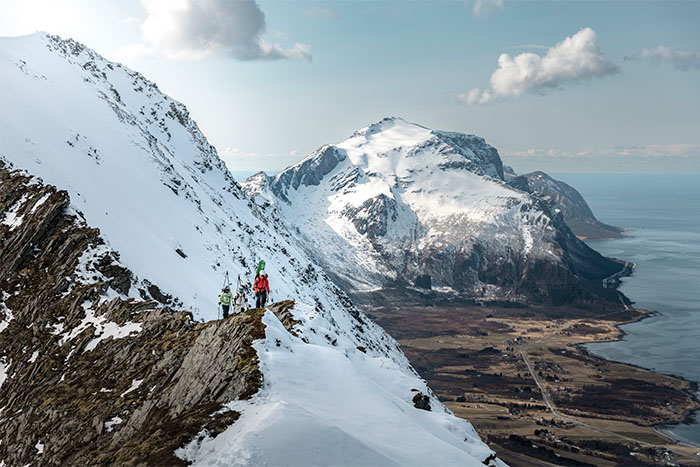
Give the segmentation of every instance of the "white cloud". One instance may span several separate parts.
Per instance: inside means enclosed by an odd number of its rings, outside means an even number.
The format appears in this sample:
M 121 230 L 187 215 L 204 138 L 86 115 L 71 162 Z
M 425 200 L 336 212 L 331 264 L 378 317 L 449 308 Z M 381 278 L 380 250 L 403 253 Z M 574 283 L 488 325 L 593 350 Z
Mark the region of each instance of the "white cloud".
M 506 97 L 518 97 L 525 93 L 544 93 L 571 83 L 612 75 L 619 71 L 618 67 L 606 59 L 603 52 L 596 44 L 596 32 L 590 28 L 584 28 L 547 50 L 547 53 L 543 56 L 528 52 L 512 57 L 504 52 L 498 59 L 499 68 L 490 77 L 491 88 L 483 90 L 478 88 L 452 96 L 466 105 L 485 104 Z
M 677 144 L 662 144 L 640 145 L 616 146 L 612 149 L 611 154 L 626 157 L 681 157 L 685 158 L 696 157 L 700 157 L 700 144 L 689 144 L 679 143 Z
M 266 28 L 265 16 L 255 0 L 140 0 L 148 16 L 141 25 L 141 30 L 146 41 L 143 45 L 131 44 L 124 50 L 120 51 L 118 55 L 140 53 L 158 53 L 174 59 L 197 59 L 212 55 L 227 55 L 239 60 L 311 59 L 310 45 L 297 43 L 290 47 L 268 43 L 262 38 Z
M 672 51 L 669 47 L 663 46 L 658 46 L 654 48 L 642 48 L 641 51 L 633 56 L 625 57 L 625 60 L 645 59 L 649 59 L 656 63 L 668 62 L 672 64 L 675 69 L 683 71 L 688 71 L 692 69 L 700 69 L 700 51 Z
M 504 0 L 466 0 L 466 4 L 472 4 L 472 10 L 474 15 L 478 17 L 488 16 L 489 15 L 496 10 L 503 10 L 504 6 Z
M 500 150 L 504 162 L 514 167 L 517 172 L 524 173 L 536 170 L 542 170 L 552 173 L 572 173 L 577 172 L 600 173 L 700 173 L 700 144 L 664 144 L 630 145 L 601 148 L 588 148 L 576 150 L 562 150 L 558 148 L 537 148 L 522 150 Z
M 504 156 L 509 157 L 540 157 L 563 158 L 598 157 L 641 158 L 700 158 L 700 144 L 675 143 L 675 144 L 622 145 L 609 148 L 601 148 L 593 149 L 589 148 L 570 151 L 561 150 L 557 148 L 532 148 L 524 150 L 506 150 L 502 151 Z

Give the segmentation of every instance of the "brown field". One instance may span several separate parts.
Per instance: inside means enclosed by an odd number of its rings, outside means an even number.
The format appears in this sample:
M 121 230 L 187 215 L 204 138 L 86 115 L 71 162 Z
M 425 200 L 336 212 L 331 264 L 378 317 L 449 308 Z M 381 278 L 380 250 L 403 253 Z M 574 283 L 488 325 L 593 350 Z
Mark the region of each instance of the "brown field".
M 463 305 L 457 306 L 367 308 L 365 312 L 397 339 L 418 372 L 425 378 L 441 400 L 456 414 L 469 420 L 501 458 L 512 465 L 659 465 L 674 461 L 682 465 L 700 465 L 700 449 L 676 443 L 654 429 L 657 425 L 685 421 L 700 405 L 693 395 L 694 384 L 682 379 L 658 374 L 638 367 L 604 360 L 587 354 L 576 344 L 619 339 L 622 335 L 616 325 L 642 318 L 646 311 L 617 308 L 597 309 L 517 307 Z

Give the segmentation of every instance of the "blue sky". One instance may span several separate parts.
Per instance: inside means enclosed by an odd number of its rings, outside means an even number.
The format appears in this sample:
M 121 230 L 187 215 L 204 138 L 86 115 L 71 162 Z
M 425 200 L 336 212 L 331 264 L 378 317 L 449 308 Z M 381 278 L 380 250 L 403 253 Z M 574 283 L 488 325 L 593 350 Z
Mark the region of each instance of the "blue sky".
M 24 0 L 0 0 L 0 35 L 17 35 L 42 30 L 78 39 L 110 59 L 121 61 L 157 83 L 162 90 L 187 105 L 196 121 L 233 170 L 281 170 L 323 144 L 341 141 L 358 129 L 386 116 L 397 116 L 433 128 L 479 134 L 498 149 L 504 160 L 521 172 L 538 169 L 554 172 L 700 172 L 700 1 L 660 1 L 517 1 L 501 0 L 409 2 L 333 2 L 200 0 L 198 12 L 178 17 L 172 6 L 180 2 L 184 8 L 195 0 L 125 0 L 120 2 Z M 500 54 L 535 53 L 527 60 L 496 73 Z M 533 63 L 543 69 L 523 79 L 522 72 Z M 571 47 L 556 45 L 573 36 Z M 553 60 L 540 60 L 549 53 Z

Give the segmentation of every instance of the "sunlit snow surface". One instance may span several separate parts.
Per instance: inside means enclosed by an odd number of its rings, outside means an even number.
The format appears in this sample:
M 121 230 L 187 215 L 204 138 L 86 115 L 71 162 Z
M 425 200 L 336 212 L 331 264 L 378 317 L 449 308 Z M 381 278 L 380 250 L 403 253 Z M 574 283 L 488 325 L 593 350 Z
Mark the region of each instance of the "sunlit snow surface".
M 308 306 L 297 305 L 296 316 L 302 320 L 297 338 L 289 334 L 270 311 L 265 315 L 266 339 L 255 344 L 265 376 L 264 387 L 250 402 L 230 404 L 231 409 L 242 411 L 242 417 L 224 432 L 213 439 L 205 435 L 177 452 L 180 457 L 200 465 L 418 465 L 480 465 L 491 453 L 467 421 L 455 417 L 431 396 L 432 412 L 417 409 L 412 405 L 413 389 L 426 393 L 426 385 L 407 369 L 407 362 L 398 354 L 391 358 L 372 351 L 364 353 L 356 348 L 357 344 L 386 341 L 385 334 L 375 325 L 366 323 L 362 341 L 341 330 L 353 328 L 353 320 L 345 315 L 331 325 L 328 315 L 320 314 Z M 331 345 L 325 335 L 337 342 Z

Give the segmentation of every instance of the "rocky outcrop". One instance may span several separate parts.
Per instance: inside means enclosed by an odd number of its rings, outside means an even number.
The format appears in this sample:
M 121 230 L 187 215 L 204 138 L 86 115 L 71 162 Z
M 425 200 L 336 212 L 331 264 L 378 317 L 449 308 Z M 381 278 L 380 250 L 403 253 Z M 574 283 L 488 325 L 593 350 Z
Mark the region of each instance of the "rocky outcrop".
M 440 169 L 454 168 L 465 169 L 478 174 L 490 176 L 504 181 L 504 170 L 502 162 L 496 148 L 486 143 L 485 139 L 477 136 L 453 132 L 437 131 L 433 131 L 439 141 L 445 145 L 440 149 L 447 152 L 454 152 L 464 157 L 464 159 L 458 163 L 452 162 L 440 165 Z
M 579 239 L 594 240 L 620 238 L 624 237 L 624 229 L 606 224 L 597 220 L 592 211 L 580 193 L 569 185 L 559 180 L 554 179 L 542 171 L 537 171 L 521 175 L 509 177 L 508 184 L 515 188 L 535 195 L 549 204 L 552 210 L 560 211 L 566 223 Z
M 300 185 L 310 186 L 315 185 L 319 185 L 324 176 L 331 172 L 337 165 L 341 161 L 345 159 L 346 155 L 333 146 L 327 145 L 317 150 L 295 166 L 299 170 L 286 171 L 277 178 L 272 186 L 273 192 L 282 199 L 287 201 L 286 194 L 289 189 L 298 189 Z
M 216 434 L 235 421 L 239 414 L 223 405 L 232 400 L 249 398 L 259 390 L 262 378 L 252 341 L 264 337 L 263 310 L 252 310 L 228 319 L 203 324 L 195 322 L 189 312 L 176 310 L 153 299 L 129 270 L 119 264 L 118 255 L 104 244 L 97 229 L 91 228 L 70 212 L 68 194 L 20 172 L 0 168 L 0 408 L 0 458 L 8 465 L 24 465 L 35 462 L 45 465 L 175 465 L 183 463 L 172 453 L 203 430 Z

